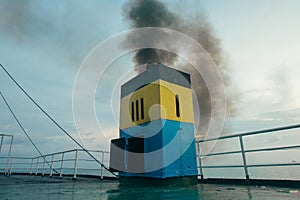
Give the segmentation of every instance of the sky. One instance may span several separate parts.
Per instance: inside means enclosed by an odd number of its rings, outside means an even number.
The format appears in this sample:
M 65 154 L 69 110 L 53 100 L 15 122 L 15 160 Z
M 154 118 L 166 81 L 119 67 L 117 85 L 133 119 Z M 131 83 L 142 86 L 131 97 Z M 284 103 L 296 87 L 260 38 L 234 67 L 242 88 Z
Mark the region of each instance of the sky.
M 106 39 L 123 31 L 130 30 L 130 25 L 123 17 L 123 6 L 126 1 L 92 0 L 83 1 L 75 0 L 55 0 L 51 1 L 41 0 L 20 1 L 14 0 L 0 0 L 0 61 L 31 96 L 75 138 L 89 148 L 108 150 L 110 139 L 118 137 L 118 125 L 119 93 L 118 86 L 135 75 L 133 70 L 132 53 L 121 56 L 113 62 L 99 83 L 95 97 L 95 106 L 98 120 L 103 126 L 102 132 L 90 127 L 88 123 L 78 131 L 75 126 L 72 107 L 72 94 L 77 72 L 91 50 Z M 177 10 L 183 14 L 201 13 L 210 24 L 216 37 L 220 39 L 223 52 L 228 66 L 226 72 L 230 78 L 230 86 L 227 90 L 227 95 L 235 101 L 236 109 L 235 114 L 227 118 L 224 130 L 226 134 L 299 123 L 300 115 L 300 90 L 298 90 L 300 69 L 300 12 L 300 2 L 296 0 L 254 0 L 250 1 L 242 0 L 204 0 L 200 1 L 192 0 L 183 2 L 169 0 L 164 2 L 170 10 Z M 4 73 L 0 69 L 0 89 L 23 125 L 42 152 L 52 152 L 76 148 L 75 144 L 56 127 L 29 101 Z M 14 148 L 14 154 L 23 155 L 37 154 L 12 117 L 4 103 L 0 100 L 0 132 L 15 135 Z M 266 146 L 270 146 L 295 143 L 299 145 L 300 139 L 296 132 L 292 132 L 292 137 L 275 136 L 258 142 L 249 140 L 251 145 L 260 144 Z

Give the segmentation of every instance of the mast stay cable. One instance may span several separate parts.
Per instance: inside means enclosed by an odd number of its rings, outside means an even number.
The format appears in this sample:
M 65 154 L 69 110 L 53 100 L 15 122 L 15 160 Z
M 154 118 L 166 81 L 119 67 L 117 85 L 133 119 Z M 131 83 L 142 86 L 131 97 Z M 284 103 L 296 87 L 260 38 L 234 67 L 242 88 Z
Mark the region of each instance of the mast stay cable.
M 16 84 L 19 89 L 29 98 L 31 102 L 35 104 L 52 122 L 65 134 L 74 142 L 84 151 L 92 158 L 102 167 L 115 176 L 117 176 L 114 172 L 110 171 L 108 167 L 107 167 L 102 163 L 94 156 L 84 147 L 69 134 L 59 123 L 55 121 L 53 117 L 52 117 L 36 102 L 21 86 L 12 76 L 5 68 L 1 63 L 0 65 L 1 67 L 12 81 Z
M 23 132 L 34 147 L 39 154 L 44 160 L 44 162 L 46 162 L 50 169 L 52 169 L 55 173 L 59 174 L 59 172 L 53 168 L 51 166 L 49 163 L 38 148 L 34 143 L 33 141 L 22 125 L 16 116 L 11 107 L 5 98 L 2 92 L 0 90 L 0 94 L 4 102 L 8 108 L 10 112 Z

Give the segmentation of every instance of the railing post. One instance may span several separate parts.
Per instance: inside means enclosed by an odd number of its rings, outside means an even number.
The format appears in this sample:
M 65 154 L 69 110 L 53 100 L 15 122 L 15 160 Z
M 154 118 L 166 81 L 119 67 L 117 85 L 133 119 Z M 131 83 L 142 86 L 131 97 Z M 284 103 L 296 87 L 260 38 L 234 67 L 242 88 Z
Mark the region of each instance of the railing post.
M 64 157 L 64 153 L 62 153 L 61 163 L 60 172 L 60 177 L 62 177 L 63 167 Z
M 74 174 L 73 179 L 74 181 L 77 177 L 77 168 L 78 154 L 78 149 L 76 149 L 75 158 L 75 159 L 74 163 L 75 161 L 74 166 Z
M 244 168 L 246 179 L 247 180 L 249 180 L 248 166 L 247 165 L 246 159 L 244 146 L 243 141 L 243 139 L 241 135 L 239 135 L 239 138 L 241 150 L 243 162 Z
M 52 177 L 53 171 L 53 164 L 54 158 L 54 154 L 52 154 L 51 162 L 50 171 L 50 177 Z
M 30 173 L 28 174 L 32 175 L 32 170 L 34 159 L 33 157 L 32 160 L 30 168 Z
M 43 156 L 44 162 L 43 163 L 42 172 L 42 176 L 44 176 L 45 170 L 46 156 Z
M 197 142 L 198 160 L 199 164 L 200 174 L 201 179 L 204 179 L 203 171 L 202 167 L 202 163 L 201 154 L 200 142 Z
M 4 137 L 2 134 L 1 136 L 0 149 L 0 154 L 1 152 L 2 146 Z
M 104 151 L 102 151 L 102 155 L 101 162 L 102 163 L 101 168 L 101 179 L 103 179 L 103 175 L 104 167 L 103 162 L 104 164 Z
M 36 166 L 36 170 L 35 175 L 38 175 L 38 169 L 39 159 L 40 157 L 37 158 Z
M 10 166 L 9 175 L 13 174 L 12 173 L 13 165 L 13 157 L 11 157 L 11 161 Z
M 9 175 L 10 171 L 9 173 L 9 169 L 8 165 L 11 158 L 10 159 L 11 153 L 13 140 L 13 136 L 11 136 L 11 140 L 9 150 L 6 164 L 5 171 L 5 175 Z

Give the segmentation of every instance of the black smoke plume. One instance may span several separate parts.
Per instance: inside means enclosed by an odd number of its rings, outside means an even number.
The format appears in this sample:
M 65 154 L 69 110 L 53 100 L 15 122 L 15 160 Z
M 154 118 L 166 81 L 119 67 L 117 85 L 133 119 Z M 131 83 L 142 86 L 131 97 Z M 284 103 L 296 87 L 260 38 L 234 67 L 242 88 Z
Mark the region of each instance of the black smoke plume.
M 124 15 L 125 19 L 129 21 L 132 28 L 147 27 L 160 27 L 169 28 L 183 33 L 191 37 L 199 43 L 200 43 L 219 68 L 222 74 L 225 85 L 228 84 L 228 78 L 225 73 L 226 65 L 219 39 L 214 34 L 211 26 L 203 16 L 198 15 L 185 17 L 172 11 L 163 3 L 157 0 L 130 0 L 123 6 Z M 211 98 L 207 87 L 203 79 L 196 69 L 187 66 L 187 64 L 178 63 L 178 57 L 174 54 L 161 50 L 148 48 L 137 51 L 133 59 L 136 65 L 137 66 L 148 63 L 162 63 L 168 66 L 181 68 L 191 74 L 193 83 L 193 88 L 196 94 L 200 111 L 200 125 L 197 131 L 198 134 L 202 134 L 206 133 L 211 114 Z M 227 99 L 227 113 L 232 114 L 233 112 L 233 102 L 229 99 Z M 135 69 L 138 73 L 142 70 L 137 67 Z M 216 89 L 221 90 L 222 88 L 216 85 Z M 201 62 L 197 66 L 201 66 Z

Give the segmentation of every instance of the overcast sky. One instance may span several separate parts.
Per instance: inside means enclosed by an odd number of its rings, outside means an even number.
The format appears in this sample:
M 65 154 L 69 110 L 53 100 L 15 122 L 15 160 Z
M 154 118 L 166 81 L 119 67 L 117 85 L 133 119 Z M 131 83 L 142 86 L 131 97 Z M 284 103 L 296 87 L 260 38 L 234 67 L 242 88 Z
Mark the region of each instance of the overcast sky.
M 115 83 L 120 84 L 134 75 L 133 69 L 132 54 L 122 56 L 111 64 L 111 68 L 105 74 L 98 87 L 95 106 L 98 119 L 104 125 L 104 133 L 92 128 L 81 129 L 79 135 L 74 124 L 72 109 L 72 91 L 77 71 L 90 51 L 101 42 L 113 35 L 129 29 L 129 24 L 124 20 L 122 8 L 125 1 L 67 0 L 62 1 L 58 0 L 49 1 L 43 0 L 20 1 L 14 0 L 0 0 L 0 61 L 32 97 L 66 129 L 77 139 L 80 139 L 88 147 L 108 150 L 109 140 L 118 136 L 118 127 L 115 118 L 118 114 L 112 115 L 118 108 L 119 91 Z M 173 10 L 179 9 L 188 13 L 201 13 L 213 27 L 214 33 L 219 39 L 228 64 L 228 69 L 231 85 L 227 92 L 236 103 L 236 114 L 226 122 L 225 132 L 236 132 L 299 123 L 300 115 L 300 92 L 298 88 L 300 84 L 300 45 L 300 1 L 294 0 L 254 0 L 250 1 L 232 0 L 222 1 L 218 0 L 196 1 L 170 1 L 165 1 L 168 7 Z M 33 139 L 44 153 L 74 148 L 76 146 L 44 116 L 38 110 L 20 91 L 0 69 L 0 89 L 3 93 L 24 126 Z M 16 135 L 15 140 L 14 153 L 27 155 L 36 153 L 12 117 L 5 104 L 0 100 L 0 132 Z M 290 138 L 287 143 L 296 141 Z M 274 137 L 266 141 L 274 141 Z M 128 74 L 124 79 L 123 74 Z M 299 134 L 297 138 L 299 144 Z

